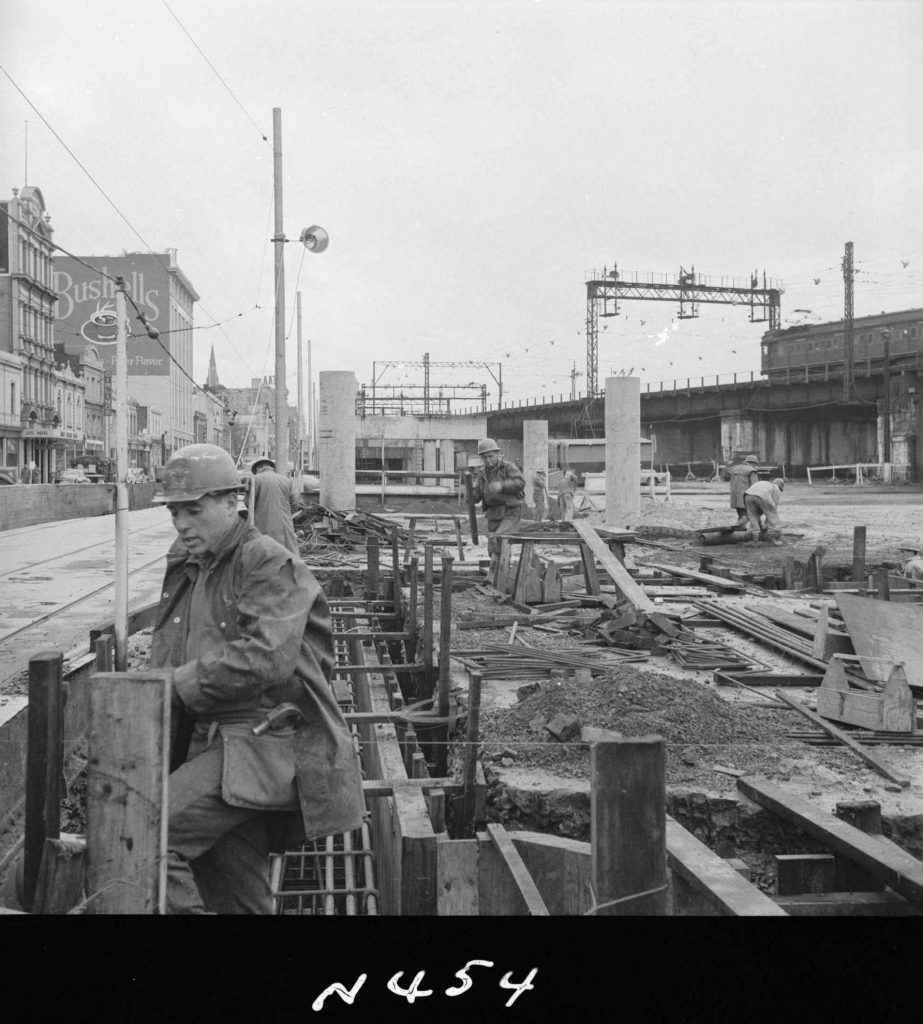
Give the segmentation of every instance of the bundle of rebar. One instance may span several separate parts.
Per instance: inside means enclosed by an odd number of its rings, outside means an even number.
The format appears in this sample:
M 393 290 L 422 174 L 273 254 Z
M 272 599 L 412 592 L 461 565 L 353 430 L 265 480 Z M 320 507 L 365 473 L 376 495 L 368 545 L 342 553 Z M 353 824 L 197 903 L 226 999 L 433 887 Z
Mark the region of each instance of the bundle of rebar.
M 717 641 L 706 640 L 687 629 L 683 628 L 678 636 L 671 639 L 663 645 L 668 656 L 682 666 L 694 669 L 717 668 L 752 668 L 752 660 L 737 652 L 727 645 Z
M 548 674 L 556 670 L 574 670 L 585 669 L 596 675 L 603 674 L 617 664 L 647 660 L 646 652 L 616 652 L 610 648 L 596 655 L 588 655 L 583 647 L 558 648 L 553 651 L 516 645 L 487 644 L 476 650 L 452 651 L 452 656 L 470 668 L 479 671 L 484 678 L 533 678 L 537 675 Z
M 729 609 L 716 602 L 699 600 L 691 602 L 694 606 L 755 639 L 823 672 L 828 667 L 826 662 L 813 656 L 813 644 L 788 630 L 778 626 L 762 615 L 743 609 Z

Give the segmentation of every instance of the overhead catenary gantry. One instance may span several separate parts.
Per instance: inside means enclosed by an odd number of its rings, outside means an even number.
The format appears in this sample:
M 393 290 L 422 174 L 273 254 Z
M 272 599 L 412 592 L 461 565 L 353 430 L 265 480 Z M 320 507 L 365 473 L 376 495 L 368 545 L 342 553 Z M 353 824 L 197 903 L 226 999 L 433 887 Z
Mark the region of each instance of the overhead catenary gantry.
M 694 267 L 687 271 L 681 267 L 678 275 L 640 275 L 636 273 L 622 274 L 615 265 L 611 269 L 591 270 L 586 281 L 587 295 L 586 330 L 587 354 L 587 396 L 592 399 L 598 395 L 598 318 L 619 315 L 619 300 L 670 301 L 679 303 L 679 319 L 698 317 L 698 304 L 703 303 L 750 306 L 750 322 L 768 321 L 770 330 L 778 329 L 780 322 L 782 286 L 762 274 L 762 286 L 757 272 L 751 273 L 748 285 L 744 279 L 697 277 Z
M 363 385 L 360 394 L 358 411 L 360 415 L 382 413 L 397 410 L 402 414 L 445 414 L 451 411 L 452 399 L 475 397 L 484 412 L 487 406 L 487 387 L 473 381 L 465 385 L 431 383 L 430 374 L 431 367 L 486 369 L 498 386 L 498 405 L 503 403 L 502 363 L 479 361 L 430 361 L 429 353 L 425 353 L 422 361 L 374 361 L 372 383 L 370 389 Z M 381 386 L 381 380 L 385 372 L 392 368 L 423 368 L 423 385 Z

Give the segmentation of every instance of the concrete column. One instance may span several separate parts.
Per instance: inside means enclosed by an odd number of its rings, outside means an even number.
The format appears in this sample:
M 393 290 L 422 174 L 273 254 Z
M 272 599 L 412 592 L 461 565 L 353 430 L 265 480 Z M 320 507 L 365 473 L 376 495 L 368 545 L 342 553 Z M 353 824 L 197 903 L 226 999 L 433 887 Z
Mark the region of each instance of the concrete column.
M 456 472 L 455 457 L 455 440 L 443 439 L 439 443 L 439 470 L 445 472 Z M 439 481 L 444 485 L 452 483 L 448 479 Z
M 425 440 L 423 443 L 423 471 L 437 471 L 437 448 L 435 440 Z M 437 482 L 437 478 L 428 477 L 424 477 L 422 481 L 424 486 L 435 486 Z
M 605 525 L 612 528 L 624 528 L 636 521 L 640 513 L 640 383 L 638 378 L 619 377 L 606 379 L 605 410 L 606 469 L 606 502 Z
M 318 470 L 320 478 L 319 504 L 334 510 L 352 509 L 356 507 L 356 443 L 357 429 L 355 413 L 355 402 L 358 386 L 353 371 L 322 371 L 319 376 L 318 419 Z
M 523 420 L 523 472 L 526 484 L 525 495 L 525 503 L 533 511 L 534 505 L 532 493 L 532 483 L 535 472 L 539 469 L 548 469 L 548 424 L 547 420 Z

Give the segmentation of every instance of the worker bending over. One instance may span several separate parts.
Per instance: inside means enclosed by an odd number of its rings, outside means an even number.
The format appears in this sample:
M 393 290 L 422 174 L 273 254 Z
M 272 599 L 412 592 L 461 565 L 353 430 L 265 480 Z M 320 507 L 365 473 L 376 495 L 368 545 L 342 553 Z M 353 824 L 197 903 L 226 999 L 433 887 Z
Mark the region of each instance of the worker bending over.
M 525 481 L 521 471 L 514 463 L 501 458 L 499 446 L 489 437 L 478 442 L 478 454 L 482 457 L 483 463 L 474 480 L 472 491 L 474 503 L 481 502 L 487 520 L 488 536 L 488 552 L 491 558 L 488 574 L 489 582 L 494 585 L 500 545 L 498 535 L 513 534 L 519 530 L 521 521 L 521 508 L 525 492 Z
M 741 462 L 731 466 L 729 470 L 730 486 L 730 507 L 736 510 L 738 517 L 737 527 L 745 527 L 748 519 L 744 497 L 747 488 L 759 480 L 757 469 L 758 460 L 756 456 L 751 454 Z
M 299 511 L 300 505 L 294 497 L 292 479 L 275 472 L 275 462 L 266 456 L 254 461 L 251 467 L 252 476 L 248 505 L 252 522 L 260 532 L 275 539 L 295 555 L 300 555 L 293 522 L 293 513 Z
M 758 481 L 747 488 L 744 494 L 745 506 L 748 520 L 747 529 L 753 541 L 759 541 L 761 529 L 765 528 L 772 544 L 778 546 L 782 545 L 781 534 L 781 523 L 777 512 L 785 482 L 782 478 L 776 478 L 771 481 Z
M 152 643 L 151 666 L 172 669 L 173 711 L 194 721 L 188 752 L 169 777 L 167 913 L 272 913 L 268 853 L 279 848 L 296 820 L 291 812 L 300 806 L 307 839 L 360 828 L 365 810 L 358 764 L 350 733 L 329 686 L 333 661 L 331 622 L 325 595 L 307 566 L 277 541 L 259 532 L 237 509 L 237 472 L 229 454 L 213 444 L 193 444 L 177 451 L 165 465 L 163 494 L 154 499 L 168 507 L 179 537 L 170 549 Z

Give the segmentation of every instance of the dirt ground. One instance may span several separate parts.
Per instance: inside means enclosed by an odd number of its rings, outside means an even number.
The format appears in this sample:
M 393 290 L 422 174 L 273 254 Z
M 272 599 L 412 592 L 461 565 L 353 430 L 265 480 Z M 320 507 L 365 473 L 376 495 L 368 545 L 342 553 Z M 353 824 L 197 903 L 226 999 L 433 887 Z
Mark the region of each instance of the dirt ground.
M 521 700 L 516 692 L 527 680 L 484 679 L 480 725 L 483 760 L 491 788 L 493 813 L 513 827 L 537 827 L 586 838 L 565 808 L 556 822 L 547 812 L 530 821 L 531 793 L 585 793 L 589 786 L 589 746 L 576 739 L 561 744 L 543 727 L 556 713 L 574 715 L 582 726 L 608 729 L 627 735 L 660 734 L 666 741 L 668 789 L 702 794 L 709 799 L 736 798 L 737 774 L 759 774 L 830 811 L 838 800 L 876 799 L 885 815 L 910 835 L 908 848 L 919 851 L 923 809 L 923 758 L 915 746 L 878 746 L 873 749 L 889 765 L 911 779 L 911 788 L 902 790 L 843 747 L 809 745 L 786 734 L 813 727 L 794 711 L 770 708 L 771 690 L 762 698 L 737 688 L 715 685 L 712 670 L 689 670 L 660 655 L 643 662 L 622 665 L 588 683 L 536 676 L 540 689 Z M 781 575 L 785 557 L 790 554 L 798 565 L 820 550 L 826 577 L 844 576 L 852 564 L 854 526 L 866 526 L 867 570 L 899 565 L 898 544 L 907 538 L 923 538 L 923 489 L 787 483 L 780 509 L 784 536 L 781 548 L 762 543 L 703 546 L 697 534 L 703 527 L 733 525 L 737 514 L 728 505 L 727 485 L 698 481 L 674 486 L 671 501 L 642 499 L 640 516 L 624 525 L 636 530 L 639 542 L 626 547 L 626 565 L 639 570 L 652 561 L 697 569 L 703 554 L 715 559 L 714 565 L 745 573 Z M 771 671 L 808 672 L 808 668 L 728 628 L 696 629 L 701 636 L 718 640 Z M 758 609 L 764 600 L 793 611 L 821 599 L 815 592 L 803 595 L 727 597 L 709 594 L 707 599 Z M 506 614 L 511 610 L 471 590 L 453 596 L 453 616 Z M 518 643 L 558 650 L 581 642 L 579 632 L 553 634 L 519 626 L 514 637 Z M 486 630 L 456 630 L 452 638 L 453 649 L 475 649 L 481 644 L 508 643 L 510 627 Z M 814 689 L 787 686 L 785 693 L 814 708 Z M 593 494 L 588 521 L 604 526 L 604 500 Z M 682 616 L 696 613 L 693 606 L 677 600 L 664 603 L 665 612 Z M 573 562 L 573 548 L 547 546 L 541 555 Z M 485 545 L 469 552 L 467 558 L 487 558 Z M 461 694 L 465 687 L 463 671 L 455 676 Z M 645 538 L 670 548 L 644 546 Z

